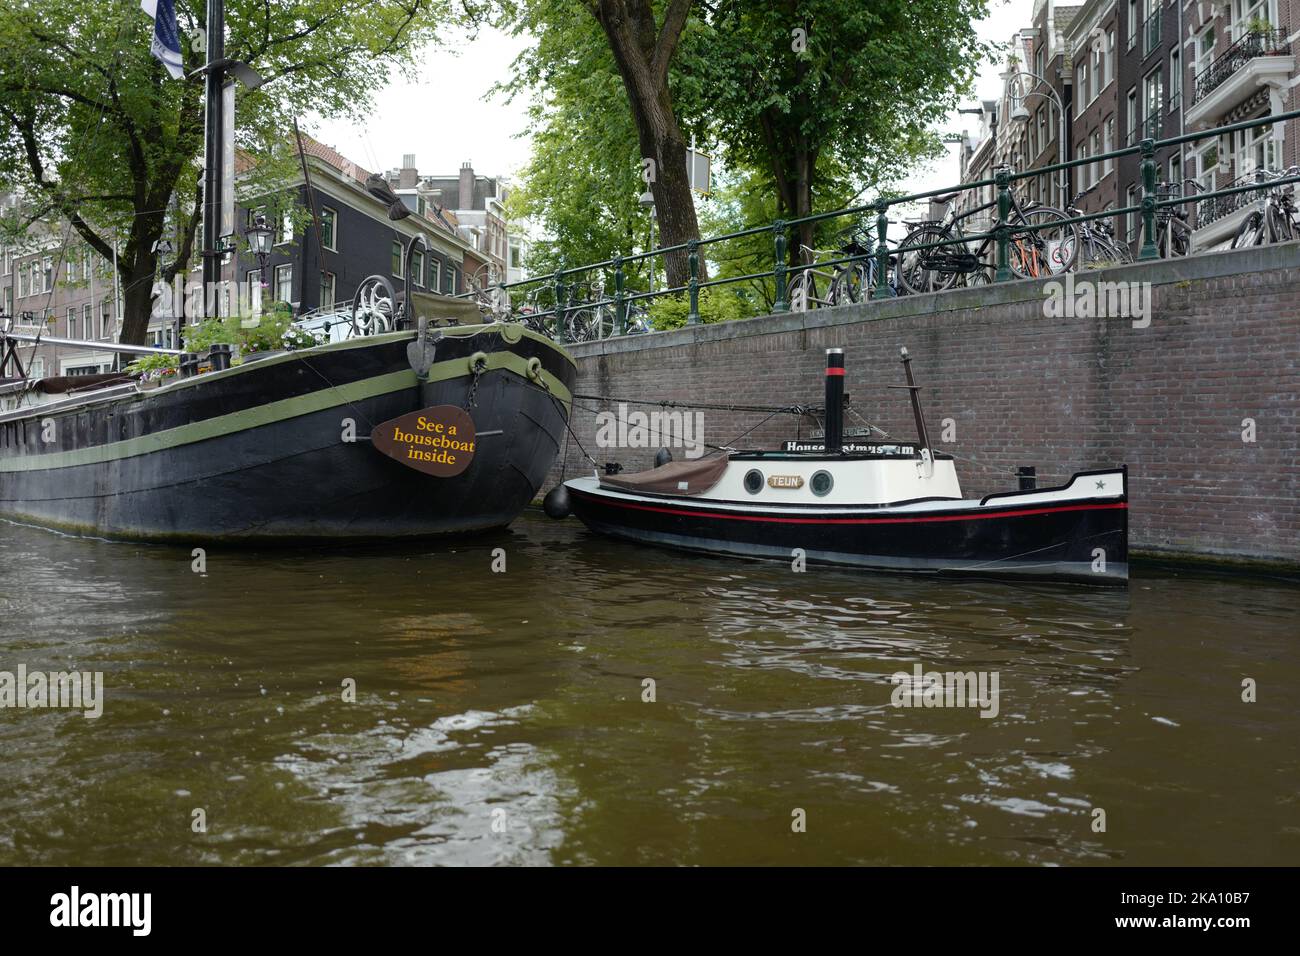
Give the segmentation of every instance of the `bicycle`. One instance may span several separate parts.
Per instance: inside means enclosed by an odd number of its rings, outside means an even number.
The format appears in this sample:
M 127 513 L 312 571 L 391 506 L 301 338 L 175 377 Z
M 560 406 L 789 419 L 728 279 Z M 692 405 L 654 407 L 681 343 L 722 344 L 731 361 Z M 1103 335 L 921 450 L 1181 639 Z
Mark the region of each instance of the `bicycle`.
M 613 333 L 614 325 L 614 313 L 610 304 L 605 300 L 603 280 L 595 280 L 588 285 L 592 302 L 579 304 L 565 314 L 565 331 L 567 340 L 573 342 L 594 341 L 610 337 Z
M 915 224 L 899 247 L 897 281 L 899 288 L 915 294 L 948 290 L 961 275 L 969 286 L 992 281 L 991 265 L 986 257 L 998 239 L 992 230 L 980 239 L 975 252 L 970 249 L 975 237 L 967 241 L 961 224 L 981 213 L 997 207 L 995 200 L 959 213 L 950 210 L 942 219 Z M 1017 278 L 1036 278 L 1064 273 L 1075 267 L 1079 254 L 1079 231 L 1066 212 L 1056 208 L 1021 202 L 1012 192 L 1008 231 L 1008 267 Z M 949 206 L 957 198 L 958 192 L 934 197 L 935 204 Z M 1011 168 L 1005 164 L 995 168 L 999 171 Z
M 799 269 L 789 282 L 787 288 L 787 299 L 791 312 L 806 312 L 810 303 L 815 307 L 829 307 L 862 301 L 874 287 L 877 269 L 871 248 L 871 233 L 856 224 L 838 234 L 845 239 L 836 251 L 820 250 L 801 244 L 800 253 L 813 261 Z M 815 267 L 818 256 L 853 257 L 853 261 L 835 264 L 833 273 Z M 825 284 L 827 294 L 825 299 L 818 297 L 818 280 Z
M 1133 257 L 1128 245 L 1115 239 L 1113 223 L 1108 219 L 1095 219 L 1077 223 L 1080 249 L 1078 258 L 1086 267 L 1105 264 L 1127 264 L 1133 262 Z M 1082 198 L 1096 190 L 1096 184 L 1076 194 L 1065 209 L 1072 218 L 1086 215 L 1077 205 Z
M 1191 249 L 1191 229 L 1188 210 L 1180 206 L 1158 206 L 1156 210 L 1156 232 L 1155 241 L 1159 255 L 1163 258 L 1181 257 L 1188 255 Z M 1195 179 L 1185 178 L 1179 183 L 1162 182 L 1157 184 L 1157 203 L 1176 198 L 1192 198 L 1201 187 Z M 1191 186 L 1192 196 L 1183 191 L 1184 186 Z
M 1231 246 L 1234 249 L 1286 241 L 1296 238 L 1300 231 L 1294 199 L 1294 184 L 1288 184 L 1284 187 L 1270 186 L 1265 193 L 1262 208 L 1252 211 L 1241 224 Z M 1262 169 L 1255 171 L 1255 183 L 1263 184 L 1300 175 L 1300 166 L 1293 166 L 1280 173 Z

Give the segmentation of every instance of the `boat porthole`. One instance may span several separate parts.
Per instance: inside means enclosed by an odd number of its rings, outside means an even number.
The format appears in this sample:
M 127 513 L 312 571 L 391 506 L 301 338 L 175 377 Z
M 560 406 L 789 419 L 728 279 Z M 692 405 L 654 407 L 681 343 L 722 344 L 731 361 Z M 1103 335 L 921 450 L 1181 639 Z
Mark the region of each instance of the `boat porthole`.
M 752 469 L 746 473 L 744 480 L 744 488 L 751 494 L 756 494 L 760 492 L 764 484 L 764 479 L 760 470 Z
M 831 490 L 833 486 L 833 477 L 828 471 L 822 470 L 814 473 L 811 478 L 810 485 L 812 492 L 819 497 L 827 495 Z

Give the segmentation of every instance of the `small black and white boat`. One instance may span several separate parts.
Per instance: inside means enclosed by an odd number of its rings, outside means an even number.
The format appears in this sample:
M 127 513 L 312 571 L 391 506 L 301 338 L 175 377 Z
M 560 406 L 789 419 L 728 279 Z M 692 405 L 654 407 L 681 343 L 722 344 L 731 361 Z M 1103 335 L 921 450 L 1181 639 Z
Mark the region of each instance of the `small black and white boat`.
M 1059 580 L 1123 587 L 1127 582 L 1127 469 L 1121 467 L 1076 473 L 1060 487 L 1038 488 L 1023 478 L 1020 489 L 967 499 L 961 492 L 953 456 L 931 449 L 906 349 L 901 351 L 918 432 L 917 444 L 845 444 L 843 440 L 844 352 L 832 348 L 827 354 L 824 444 L 787 442 L 783 451 L 726 452 L 695 461 L 672 461 L 646 472 L 578 478 L 565 483 L 573 511 L 592 531 L 642 543 L 737 556 L 805 561 L 886 571 Z

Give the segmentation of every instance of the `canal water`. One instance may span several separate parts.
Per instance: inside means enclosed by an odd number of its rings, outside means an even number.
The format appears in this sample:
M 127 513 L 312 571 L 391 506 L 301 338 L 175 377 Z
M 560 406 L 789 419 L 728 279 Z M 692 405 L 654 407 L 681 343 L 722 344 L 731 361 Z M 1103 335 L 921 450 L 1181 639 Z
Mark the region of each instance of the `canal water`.
M 103 672 L 103 716 L 58 709 L 0 709 L 0 864 L 1024 864 L 1028 865 L 1293 864 L 1300 862 L 1300 585 L 1284 580 L 1139 567 L 1127 593 L 1060 586 L 936 581 L 687 556 L 605 541 L 531 510 L 508 531 L 451 545 L 250 553 L 210 548 L 201 574 L 190 550 L 86 540 L 0 523 L 0 670 Z M 933 671 L 997 674 L 997 707 L 912 707 L 890 675 Z

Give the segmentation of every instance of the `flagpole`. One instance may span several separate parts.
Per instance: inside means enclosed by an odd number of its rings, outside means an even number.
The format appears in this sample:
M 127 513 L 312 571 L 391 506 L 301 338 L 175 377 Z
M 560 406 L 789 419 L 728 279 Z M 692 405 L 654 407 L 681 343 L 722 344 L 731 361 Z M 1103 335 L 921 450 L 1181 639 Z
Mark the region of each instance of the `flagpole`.
M 203 314 L 208 317 L 218 315 L 219 297 L 215 291 L 221 278 L 222 254 L 219 248 L 219 234 L 222 207 L 223 107 L 222 89 L 226 72 L 224 68 L 209 66 L 205 78 L 205 101 L 204 202 L 202 252 L 203 262 L 204 301 Z M 220 63 L 224 58 L 224 0 L 207 0 L 206 38 L 207 42 L 206 61 L 209 65 Z

